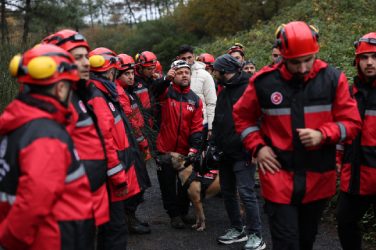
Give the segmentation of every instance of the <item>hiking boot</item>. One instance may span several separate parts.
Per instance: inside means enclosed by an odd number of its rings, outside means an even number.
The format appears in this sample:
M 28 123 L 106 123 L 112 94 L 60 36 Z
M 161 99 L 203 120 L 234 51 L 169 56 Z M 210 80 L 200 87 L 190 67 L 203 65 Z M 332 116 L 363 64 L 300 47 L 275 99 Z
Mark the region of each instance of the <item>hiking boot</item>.
M 196 223 L 196 220 L 194 216 L 187 214 L 183 215 L 181 215 L 181 218 L 184 223 L 190 225 L 192 225 Z
M 183 221 L 180 216 L 175 216 L 177 217 L 172 217 L 170 221 L 171 226 L 176 229 L 182 229 L 186 226 L 185 225 Z
M 151 230 L 148 224 L 144 223 L 141 222 L 135 215 L 135 213 L 127 213 L 126 215 L 126 219 L 128 227 L 129 233 L 132 234 L 148 234 L 152 231 Z
M 235 228 L 230 228 L 232 229 L 227 230 L 225 234 L 221 236 L 218 237 L 217 240 L 219 243 L 226 244 L 231 244 L 237 242 L 242 242 L 247 240 L 248 238 L 244 228 L 241 230 L 239 230 Z
M 243 249 L 246 250 L 262 250 L 266 248 L 266 245 L 264 241 L 259 237 L 255 234 L 252 234 L 248 236 L 248 238 L 247 243 L 245 245 Z

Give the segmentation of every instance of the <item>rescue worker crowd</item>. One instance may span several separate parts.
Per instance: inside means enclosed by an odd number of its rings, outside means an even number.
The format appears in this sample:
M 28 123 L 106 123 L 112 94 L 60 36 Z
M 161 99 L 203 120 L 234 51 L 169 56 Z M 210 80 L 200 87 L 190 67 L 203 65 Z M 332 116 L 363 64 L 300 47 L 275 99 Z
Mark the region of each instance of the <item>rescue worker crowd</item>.
M 157 164 L 157 173 L 163 204 L 173 228 L 179 229 L 196 222 L 189 215 L 190 200 L 171 163 L 171 151 L 183 155 L 186 162 L 199 167 L 194 169 L 209 180 L 218 174 L 225 207 L 231 225 L 230 229 L 216 239 L 221 244 L 245 241 L 244 250 L 257 250 L 267 248 L 262 236 L 259 207 L 255 190 L 255 173 L 257 167 L 272 239 L 272 250 L 304 250 L 313 248 L 319 222 L 328 201 L 336 192 L 337 177 L 340 173 L 340 193 L 337 206 L 338 233 L 343 249 L 361 249 L 361 234 L 358 224 L 369 206 L 376 202 L 376 32 L 368 33 L 355 42 L 355 65 L 358 73 L 351 88 L 344 73 L 316 57 L 319 51 L 318 30 L 299 20 L 278 27 L 272 53 L 273 63 L 262 68 L 257 73 L 255 63 L 244 59 L 244 47 L 237 43 L 216 59 L 206 52 L 195 58 L 193 47 L 182 44 L 175 59 L 165 76 L 154 52 L 147 51 L 137 54 L 135 58 L 103 47 L 91 49 L 86 39 L 78 32 L 65 29 L 45 37 L 41 43 L 12 59 L 9 67 L 11 75 L 21 84 L 19 94 L 5 109 L 0 117 L 0 249 L 122 249 L 127 249 L 128 233 L 151 233 L 150 225 L 136 217 L 137 206 L 142 203 L 145 190 L 151 186 L 146 163 L 154 158 Z

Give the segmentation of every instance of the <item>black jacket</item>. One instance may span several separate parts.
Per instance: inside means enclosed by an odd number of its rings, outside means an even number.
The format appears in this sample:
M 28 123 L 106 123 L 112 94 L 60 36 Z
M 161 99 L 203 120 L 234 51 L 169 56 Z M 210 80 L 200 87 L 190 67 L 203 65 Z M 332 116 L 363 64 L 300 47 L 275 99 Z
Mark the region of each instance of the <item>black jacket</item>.
M 243 146 L 240 136 L 236 133 L 232 116 L 233 106 L 239 99 L 243 94 L 247 86 L 249 81 L 250 75 L 245 72 L 241 72 L 233 77 L 232 81 L 224 85 L 224 89 L 222 90 L 217 98 L 217 102 L 215 112 L 215 118 L 214 116 L 212 135 L 213 133 L 212 142 L 217 148 L 224 153 L 224 157 L 235 160 L 244 160 L 249 156 Z

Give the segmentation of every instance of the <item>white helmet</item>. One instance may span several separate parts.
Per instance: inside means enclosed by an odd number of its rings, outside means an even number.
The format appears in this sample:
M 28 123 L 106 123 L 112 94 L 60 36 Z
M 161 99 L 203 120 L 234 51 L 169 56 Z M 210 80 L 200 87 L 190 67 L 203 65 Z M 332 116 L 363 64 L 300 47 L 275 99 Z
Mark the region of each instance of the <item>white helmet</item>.
M 186 61 L 182 60 L 178 60 L 174 61 L 171 65 L 171 69 L 176 69 L 174 70 L 186 67 L 187 68 L 191 69 L 189 65 Z

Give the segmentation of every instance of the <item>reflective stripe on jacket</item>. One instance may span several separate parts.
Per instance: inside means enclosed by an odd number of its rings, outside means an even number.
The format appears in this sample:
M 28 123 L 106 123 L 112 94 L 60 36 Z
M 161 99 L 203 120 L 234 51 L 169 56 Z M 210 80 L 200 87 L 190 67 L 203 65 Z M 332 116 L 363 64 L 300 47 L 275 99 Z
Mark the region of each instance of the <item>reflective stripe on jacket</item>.
M 65 129 L 67 113 L 59 102 L 51 97 L 36 95 L 29 95 L 13 101 L 5 110 L 0 119 L 0 161 L 0 169 L 5 170 L 0 177 L 0 245 L 7 249 L 61 249 L 63 245 L 69 246 L 72 241 L 93 241 L 94 223 L 92 209 L 92 201 L 89 183 L 83 166 L 78 159 L 78 155 L 73 146 L 73 142 Z M 72 247 L 69 249 L 79 249 L 79 247 Z
M 348 90 L 348 84 L 345 75 L 322 61 L 316 59 L 311 70 L 302 80 L 294 79 L 293 75 L 289 73 L 283 63 L 278 64 L 272 67 L 265 67 L 251 78 L 250 83 L 244 94 L 235 105 L 233 115 L 237 132 L 241 135 L 244 145 L 254 155 L 264 145 L 271 146 L 282 166 L 281 171 L 275 174 L 260 174 L 263 197 L 273 202 L 285 204 L 296 204 L 309 202 L 330 197 L 336 192 L 335 152 L 335 144 L 342 141 L 346 143 L 354 138 L 359 130 L 361 123 L 355 101 L 351 97 Z M 320 131 L 323 136 L 322 144 L 316 147 L 306 148 L 301 143 L 297 132 L 297 128 L 312 128 Z
M 376 80 L 372 83 L 364 83 L 359 79 L 361 78 L 356 76 L 353 87 L 353 93 L 357 103 L 359 111 L 363 121 L 362 129 L 350 146 L 348 143 L 344 148 L 343 163 L 341 170 L 341 190 L 352 194 L 369 195 L 376 195 L 376 84 Z

